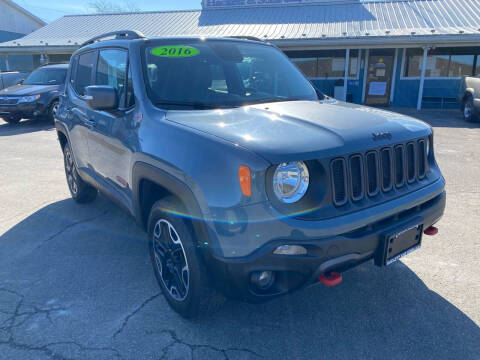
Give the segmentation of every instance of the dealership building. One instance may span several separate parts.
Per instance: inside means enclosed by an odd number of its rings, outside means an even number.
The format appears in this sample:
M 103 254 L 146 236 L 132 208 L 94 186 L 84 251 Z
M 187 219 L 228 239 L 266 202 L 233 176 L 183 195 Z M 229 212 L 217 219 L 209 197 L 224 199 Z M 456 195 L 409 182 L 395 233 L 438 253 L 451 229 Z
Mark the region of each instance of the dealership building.
M 0 58 L 9 63 L 11 69 L 26 70 L 18 68 L 26 61 L 16 63 L 8 59 L 26 57 L 36 66 L 46 61 L 52 62 L 65 61 L 85 41 L 97 35 L 117 30 L 137 29 L 149 37 L 173 36 L 240 37 L 253 37 L 276 44 L 290 57 L 320 91 L 337 98 L 356 103 L 379 106 L 448 108 L 457 107 L 456 94 L 462 76 L 480 74 L 480 0 L 203 0 L 202 10 L 79 15 L 65 16 L 22 38 L 0 44 Z

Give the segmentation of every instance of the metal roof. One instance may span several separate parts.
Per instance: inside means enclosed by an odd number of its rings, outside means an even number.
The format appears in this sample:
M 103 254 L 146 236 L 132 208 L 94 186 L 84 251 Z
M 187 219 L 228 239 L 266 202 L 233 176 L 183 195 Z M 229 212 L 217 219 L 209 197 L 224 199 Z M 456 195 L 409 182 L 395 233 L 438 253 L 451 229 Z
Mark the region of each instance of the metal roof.
M 173 36 L 204 36 L 213 37 L 236 36 L 252 36 L 273 41 L 279 45 L 297 44 L 301 43 L 310 44 L 368 44 L 376 42 L 392 44 L 401 42 L 407 45 L 417 41 L 432 43 L 448 41 L 453 45 L 462 41 L 480 41 L 480 0 L 421 0 L 371 1 L 354 0 L 347 2 L 301 5 L 291 5 L 203 10 L 83 15 L 66 16 L 20 39 L 0 44 L 0 51 L 4 52 L 26 48 L 36 49 L 61 47 L 73 49 L 86 40 L 100 34 L 117 30 L 132 29 L 139 30 L 148 37 Z

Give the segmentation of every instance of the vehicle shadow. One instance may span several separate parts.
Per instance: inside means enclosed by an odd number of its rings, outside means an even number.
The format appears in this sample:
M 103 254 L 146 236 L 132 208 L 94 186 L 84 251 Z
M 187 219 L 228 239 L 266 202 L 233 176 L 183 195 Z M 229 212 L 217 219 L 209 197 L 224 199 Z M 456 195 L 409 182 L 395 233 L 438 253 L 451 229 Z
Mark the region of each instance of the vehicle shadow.
M 0 136 L 7 136 L 24 134 L 33 132 L 50 130 L 54 128 L 53 124 L 46 120 L 40 119 L 35 119 L 31 120 L 25 119 L 21 120 L 18 124 L 10 124 L 4 121 L 0 117 Z
M 167 331 L 183 341 L 213 348 L 240 349 L 253 357 L 296 359 L 336 359 L 369 358 L 476 359 L 480 350 L 480 328 L 468 316 L 447 300 L 427 287 L 417 275 L 400 261 L 384 270 L 367 263 L 344 274 L 344 280 L 338 287 L 328 288 L 321 285 L 308 288 L 263 304 L 249 304 L 228 299 L 218 310 L 195 321 L 188 321 L 181 318 L 168 307 L 163 297 L 155 297 L 159 290 L 154 280 L 147 249 L 146 235 L 137 227 L 132 219 L 100 196 L 93 204 L 81 206 L 68 199 L 45 206 L 11 228 L 0 237 L 0 285 L 7 283 L 21 293 L 28 293 L 23 287 L 29 285 L 27 302 L 33 303 L 45 293 L 46 299 L 60 299 L 77 304 L 78 319 L 54 318 L 55 324 L 65 336 L 74 335 L 77 328 L 91 329 L 104 347 L 106 335 L 98 335 L 108 325 L 113 339 L 134 350 L 143 346 L 140 339 L 153 340 L 147 336 L 163 336 Z M 29 328 L 28 336 L 35 338 L 35 333 L 44 330 Z M 54 337 L 43 341 L 60 341 Z

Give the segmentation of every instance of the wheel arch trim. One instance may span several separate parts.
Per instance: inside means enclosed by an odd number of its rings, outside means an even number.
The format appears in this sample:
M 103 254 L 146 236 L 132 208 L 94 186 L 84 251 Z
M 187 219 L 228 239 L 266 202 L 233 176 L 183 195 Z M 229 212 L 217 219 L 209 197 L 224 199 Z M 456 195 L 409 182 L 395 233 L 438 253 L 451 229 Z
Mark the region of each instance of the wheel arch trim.
M 205 239 L 209 238 L 207 228 L 202 220 L 203 216 L 200 206 L 194 194 L 188 185 L 174 177 L 167 172 L 142 161 L 138 161 L 133 165 L 132 178 L 132 189 L 135 207 L 135 217 L 138 225 L 147 230 L 148 215 L 142 214 L 142 210 L 140 194 L 142 180 L 147 180 L 163 188 L 180 199 L 185 206 L 188 214 L 195 214 L 192 223 L 197 236 Z

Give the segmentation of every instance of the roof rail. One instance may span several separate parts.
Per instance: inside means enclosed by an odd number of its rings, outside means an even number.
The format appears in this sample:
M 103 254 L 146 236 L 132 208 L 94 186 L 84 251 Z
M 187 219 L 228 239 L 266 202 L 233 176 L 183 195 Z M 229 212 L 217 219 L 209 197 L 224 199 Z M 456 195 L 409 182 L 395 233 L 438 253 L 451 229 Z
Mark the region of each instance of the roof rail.
M 261 39 L 256 37 L 250 36 L 227 36 L 226 38 L 241 39 L 255 41 L 265 42 Z
M 115 39 L 124 39 L 126 40 L 143 39 L 147 37 L 144 34 L 139 31 L 135 30 L 118 30 L 120 31 L 116 31 L 107 33 L 94 37 L 83 43 L 79 46 L 81 47 L 89 45 L 106 38 L 110 37 L 115 36 Z

